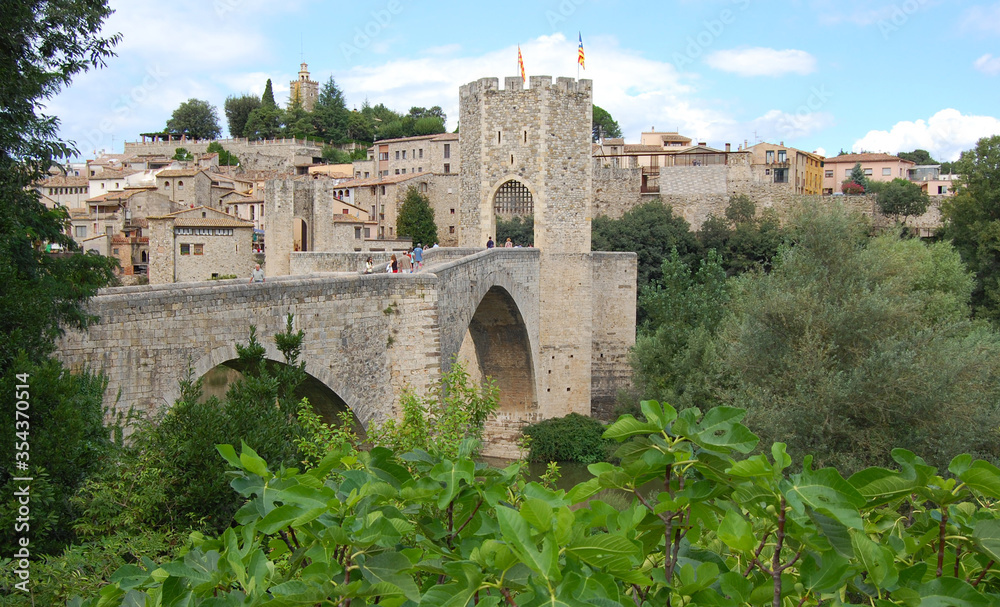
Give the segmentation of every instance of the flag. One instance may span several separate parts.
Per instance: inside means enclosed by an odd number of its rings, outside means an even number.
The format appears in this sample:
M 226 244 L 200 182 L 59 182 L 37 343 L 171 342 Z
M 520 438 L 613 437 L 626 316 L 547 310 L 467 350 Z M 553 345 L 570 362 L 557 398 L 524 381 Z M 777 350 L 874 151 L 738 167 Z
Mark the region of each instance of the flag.
M 579 44 L 578 57 L 578 61 L 579 65 L 585 69 L 585 57 L 584 48 L 582 40 L 582 33 L 580 33 Z
M 522 77 L 522 81 L 526 83 L 526 78 L 524 65 L 522 56 L 521 51 L 518 44 L 518 60 L 520 71 Z

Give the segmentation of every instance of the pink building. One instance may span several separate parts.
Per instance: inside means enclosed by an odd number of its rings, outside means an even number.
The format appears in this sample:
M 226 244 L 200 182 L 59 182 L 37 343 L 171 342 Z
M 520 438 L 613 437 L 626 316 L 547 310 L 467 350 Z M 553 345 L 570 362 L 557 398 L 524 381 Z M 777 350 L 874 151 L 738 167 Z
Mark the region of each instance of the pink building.
M 909 170 L 915 166 L 914 162 L 902 159 L 888 154 L 878 153 L 863 153 L 861 154 L 849 154 L 826 158 L 824 165 L 823 194 L 831 194 L 840 192 L 842 183 L 849 178 L 854 167 L 859 163 L 870 181 L 888 182 L 898 178 L 903 179 L 909 179 Z

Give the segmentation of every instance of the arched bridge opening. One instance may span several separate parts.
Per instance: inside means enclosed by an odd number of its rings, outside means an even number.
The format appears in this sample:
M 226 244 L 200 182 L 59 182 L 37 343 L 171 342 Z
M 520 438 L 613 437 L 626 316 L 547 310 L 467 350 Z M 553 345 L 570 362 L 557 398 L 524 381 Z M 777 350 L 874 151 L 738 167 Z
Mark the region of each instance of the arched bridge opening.
M 355 434 L 361 439 L 367 438 L 365 428 L 347 402 L 324 382 L 307 372 L 302 382 L 295 391 L 294 395 L 296 399 L 306 398 L 314 411 L 329 425 L 341 426 L 345 412 Z M 201 375 L 203 399 L 217 397 L 220 401 L 226 398 L 229 388 L 237 381 L 244 377 L 245 367 L 237 357 L 221 362 Z M 265 359 L 271 373 L 287 365 L 282 362 L 271 359 Z
M 530 341 L 523 317 L 511 295 L 503 287 L 495 286 L 488 291 L 479 304 L 471 320 L 458 357 L 474 378 L 489 376 L 495 380 L 500 390 L 500 406 L 496 417 L 501 423 L 505 419 L 522 419 L 537 411 L 538 407 Z

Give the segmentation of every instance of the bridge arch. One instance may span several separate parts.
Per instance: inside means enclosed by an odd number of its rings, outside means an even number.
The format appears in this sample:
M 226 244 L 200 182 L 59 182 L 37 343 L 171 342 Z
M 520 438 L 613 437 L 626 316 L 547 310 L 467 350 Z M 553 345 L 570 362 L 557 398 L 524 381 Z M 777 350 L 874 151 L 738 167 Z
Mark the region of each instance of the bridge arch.
M 326 368 L 306 360 L 305 371 L 309 377 L 318 382 L 344 403 L 367 432 L 370 421 L 378 414 L 372 407 L 365 404 L 355 395 L 349 384 Z M 238 353 L 234 344 L 227 344 L 216 348 L 190 364 L 194 378 L 202 378 L 211 370 L 221 365 L 225 365 L 239 358 Z M 284 358 L 273 342 L 262 340 L 261 344 L 265 349 L 264 359 L 282 364 Z M 162 397 L 168 406 L 172 406 L 180 396 L 179 380 L 183 378 L 177 378 L 173 385 Z
M 491 376 L 500 390 L 500 415 L 521 415 L 538 410 L 538 403 L 535 385 L 534 360 L 531 341 L 524 318 L 513 297 L 504 287 L 493 285 L 483 296 L 470 319 L 464 340 L 458 351 L 458 358 L 470 368 L 473 377 Z

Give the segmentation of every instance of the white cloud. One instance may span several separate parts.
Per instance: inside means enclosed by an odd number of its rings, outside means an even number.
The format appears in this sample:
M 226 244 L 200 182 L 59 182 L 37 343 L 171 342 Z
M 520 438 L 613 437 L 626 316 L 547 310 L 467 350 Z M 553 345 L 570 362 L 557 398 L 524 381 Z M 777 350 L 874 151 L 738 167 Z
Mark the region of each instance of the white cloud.
M 899 122 L 889 131 L 872 130 L 852 146 L 854 152 L 865 151 L 895 153 L 917 149 L 924 149 L 930 152 L 933 157 L 941 161 L 952 161 L 957 159 L 962 151 L 972 148 L 980 138 L 1000 133 L 1000 119 L 990 116 L 976 116 L 964 115 L 956 109 L 944 109 L 931 116 L 928 120 L 906 121 Z
M 825 148 L 821 147 L 819 147 L 812 151 L 816 154 L 820 156 L 826 157 L 827 156 L 827 152 Z
M 973 6 L 967 9 L 963 14 L 961 18 L 961 23 L 964 29 L 969 31 L 982 32 L 994 34 L 1000 34 L 1000 2 L 996 2 L 988 6 Z
M 986 54 L 978 58 L 974 63 L 974 67 L 979 71 L 992 76 L 1000 75 L 1000 57 L 993 57 L 992 54 Z
M 779 76 L 791 73 L 803 75 L 810 74 L 816 70 L 816 57 L 805 51 L 792 49 L 782 50 L 759 47 L 715 51 L 708 55 L 705 60 L 710 67 L 742 76 Z

